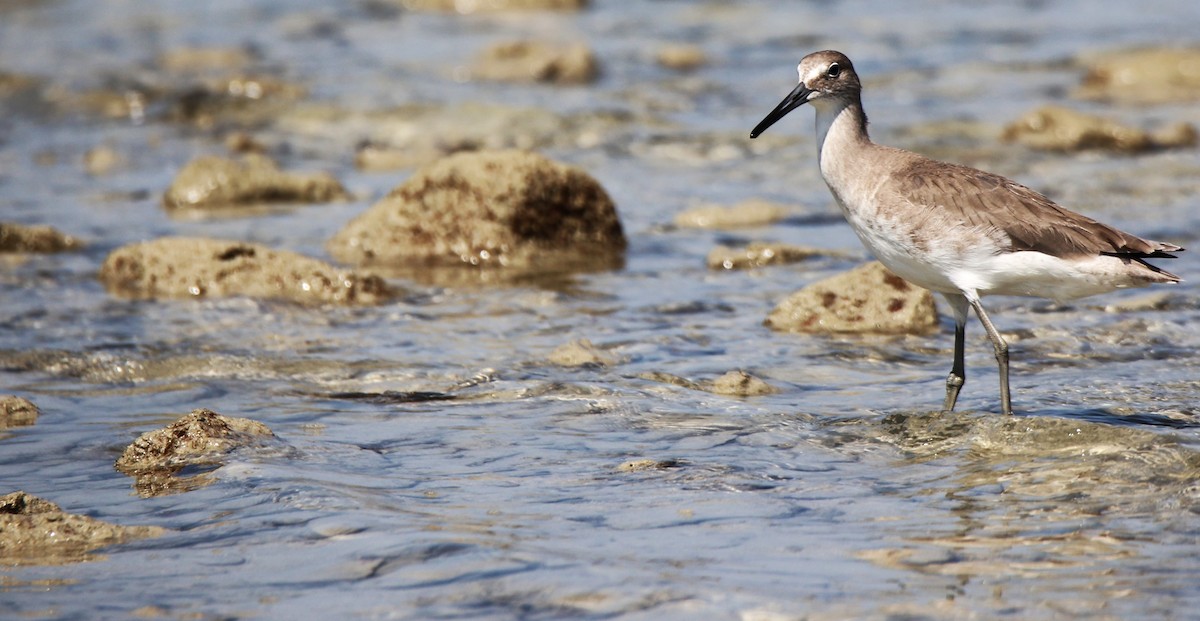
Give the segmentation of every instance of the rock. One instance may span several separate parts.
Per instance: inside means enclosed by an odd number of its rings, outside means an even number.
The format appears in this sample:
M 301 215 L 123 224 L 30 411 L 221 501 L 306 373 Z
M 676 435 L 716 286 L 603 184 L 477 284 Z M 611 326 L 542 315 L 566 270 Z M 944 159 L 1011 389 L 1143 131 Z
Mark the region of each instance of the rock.
M 716 394 L 742 397 L 757 396 L 776 393 L 778 389 L 758 378 L 739 370 L 732 370 L 710 382 L 703 384 L 703 389 Z
M 548 357 L 550 362 L 557 365 L 569 367 L 594 366 L 610 366 L 618 363 L 618 358 L 598 348 L 589 339 L 580 339 L 557 347 Z
M 676 215 L 674 221 L 676 226 L 688 228 L 721 229 L 762 226 L 772 224 L 786 218 L 790 210 L 787 206 L 758 199 L 750 199 L 732 206 L 706 205 L 687 210 Z
M 707 260 L 708 268 L 714 270 L 724 270 L 747 269 L 770 265 L 780 265 L 801 262 L 816 256 L 828 255 L 832 253 L 818 249 L 776 243 L 754 242 L 745 247 L 739 248 L 719 246 L 709 253 Z
M 208 409 L 200 408 L 193 411 L 164 428 L 144 433 L 126 448 L 115 464 L 117 470 L 126 474 L 168 470 L 176 471 L 186 466 L 220 464 L 222 457 L 237 448 L 258 444 L 276 437 L 271 430 L 261 423 L 250 419 L 226 417 Z
M 430 11 L 453 12 L 461 14 L 513 11 L 544 10 L 580 10 L 587 7 L 589 0 L 398 0 L 405 9 L 412 11 Z
M 708 64 L 708 58 L 702 47 L 688 44 L 671 44 L 660 47 L 656 55 L 656 61 L 661 66 L 678 71 L 693 71 Z
M 512 150 L 468 152 L 452 155 L 420 169 L 404 183 L 337 233 L 328 244 L 328 252 L 340 262 L 359 265 L 382 265 L 423 269 L 428 266 L 500 266 L 514 270 L 560 272 L 576 269 L 607 269 L 621 265 L 627 243 L 614 205 L 602 186 L 583 170 L 549 160 L 534 153 Z
M 471 70 L 472 76 L 479 79 L 512 82 L 536 82 L 560 84 L 584 84 L 593 82 L 598 76 L 598 64 L 592 51 L 581 43 L 559 46 L 533 41 L 514 41 L 496 44 L 486 49 L 476 60 Z
M 0 222 L 0 253 L 54 253 L 82 248 L 83 243 L 76 238 L 62 233 L 51 227 L 42 225 L 29 226 L 6 222 Z
M 661 460 L 645 459 L 638 459 L 625 462 L 617 466 L 617 470 L 623 472 L 635 472 L 653 470 L 664 470 L 678 467 L 681 465 L 679 461 L 674 459 Z
M 186 467 L 217 467 L 223 463 L 226 455 L 237 449 L 266 446 L 277 441 L 276 436 L 262 423 L 248 419 L 226 417 L 204 408 L 197 409 L 164 428 L 144 433 L 126 448 L 114 465 L 118 471 L 136 478 L 135 488 L 142 497 L 152 497 L 192 490 L 211 483 L 214 478 L 204 473 L 186 477 L 176 475 Z
M 215 156 L 201 156 L 188 163 L 176 176 L 163 198 L 163 205 L 168 209 L 193 208 L 225 208 L 238 205 L 278 202 L 294 202 L 317 203 L 345 199 L 350 197 L 341 184 L 328 173 L 304 174 L 283 173 L 267 156 L 248 154 L 239 161 Z
M 234 241 L 194 238 L 170 237 L 124 246 L 110 253 L 101 267 L 100 279 L 110 292 L 138 299 L 175 298 L 208 298 L 232 296 L 288 300 L 304 304 L 320 304 L 367 305 L 381 303 L 391 298 L 393 293 L 384 280 L 376 276 L 342 270 L 321 261 L 292 252 L 272 250 L 264 246 Z
M 36 405 L 27 399 L 14 395 L 0 395 L 0 429 L 33 425 L 40 413 Z
M 66 513 L 56 504 L 18 490 L 0 498 L 0 565 L 56 565 L 90 560 L 89 553 L 99 548 L 144 538 L 160 536 L 167 531 L 159 527 L 149 526 L 126 527 L 111 524 L 85 516 Z
M 85 170 L 89 175 L 96 176 L 103 175 L 113 171 L 122 161 L 121 157 L 113 148 L 106 146 L 99 146 L 88 150 L 84 155 L 83 161 Z
M 1029 113 L 1006 127 L 1002 136 L 1003 140 L 1018 142 L 1035 149 L 1065 151 L 1100 150 L 1130 153 L 1135 153 L 1158 149 L 1196 146 L 1197 134 L 1194 127 L 1185 123 L 1169 127 L 1152 134 L 1136 128 L 1125 126 L 1111 120 L 1057 106 L 1044 106 Z
M 773 329 L 786 332 L 831 333 L 845 332 L 894 334 L 913 333 L 926 333 L 936 328 L 938 319 L 932 293 L 909 283 L 888 271 L 880 262 L 872 261 L 847 272 L 811 284 L 788 297 L 772 311 L 765 323 Z
M 244 69 L 257 61 L 256 54 L 247 49 L 234 47 L 186 47 L 164 51 L 158 56 L 157 63 L 163 70 L 174 73 L 200 73 L 218 70 L 224 71 Z
M 1200 49 L 1151 48 L 1138 50 L 1120 50 L 1104 53 L 1082 61 L 1087 70 L 1080 86 L 1074 94 L 1083 99 L 1107 100 L 1131 103 L 1152 103 L 1190 102 L 1200 100 Z
M 371 144 L 363 144 L 357 150 L 355 156 L 355 168 L 366 171 L 387 171 L 405 169 L 427 164 L 439 158 L 434 150 L 418 150 L 390 147 Z

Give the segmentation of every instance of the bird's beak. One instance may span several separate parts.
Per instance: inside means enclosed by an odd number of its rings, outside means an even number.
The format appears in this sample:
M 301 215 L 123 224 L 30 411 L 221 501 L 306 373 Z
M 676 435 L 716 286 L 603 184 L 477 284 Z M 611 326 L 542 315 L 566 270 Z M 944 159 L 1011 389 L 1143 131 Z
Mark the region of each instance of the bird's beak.
M 752 139 L 757 137 L 769 127 L 789 113 L 792 110 L 802 105 L 807 102 L 809 96 L 813 91 L 806 86 L 802 81 L 784 98 L 776 108 L 772 111 L 754 128 L 750 134 Z

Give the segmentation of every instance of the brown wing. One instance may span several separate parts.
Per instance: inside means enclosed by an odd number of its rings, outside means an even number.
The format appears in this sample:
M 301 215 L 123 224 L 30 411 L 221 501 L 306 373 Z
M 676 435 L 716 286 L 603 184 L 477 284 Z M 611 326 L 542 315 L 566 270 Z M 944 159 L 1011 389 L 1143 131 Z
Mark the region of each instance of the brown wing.
M 943 163 L 922 158 L 914 161 L 898 175 L 901 193 L 914 203 L 952 212 L 963 221 L 975 226 L 1003 231 L 1011 239 L 1011 251 L 1036 251 L 1062 258 L 1105 254 L 1130 258 L 1175 258 L 1168 252 L 1181 251 L 1180 247 L 1137 237 L 1063 208 L 1038 192 L 999 176 L 968 167 Z

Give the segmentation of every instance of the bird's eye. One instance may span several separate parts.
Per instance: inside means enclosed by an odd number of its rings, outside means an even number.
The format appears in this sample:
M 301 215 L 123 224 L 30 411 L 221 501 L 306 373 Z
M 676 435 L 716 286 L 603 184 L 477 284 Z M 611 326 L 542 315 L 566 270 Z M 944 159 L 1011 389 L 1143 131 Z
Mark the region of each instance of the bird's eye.
M 827 70 L 827 77 L 832 78 L 837 78 L 840 74 L 840 66 L 836 63 L 831 64 Z

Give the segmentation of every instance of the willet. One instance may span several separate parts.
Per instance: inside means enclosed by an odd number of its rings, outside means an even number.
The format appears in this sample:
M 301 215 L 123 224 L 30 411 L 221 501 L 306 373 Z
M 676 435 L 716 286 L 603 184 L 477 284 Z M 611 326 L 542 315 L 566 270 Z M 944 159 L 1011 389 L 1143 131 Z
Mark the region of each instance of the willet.
M 1011 414 L 1008 347 L 981 305 L 980 297 L 992 294 L 1040 297 L 1061 301 L 1132 287 L 1179 282 L 1180 278 L 1146 262 L 1149 258 L 1173 258 L 1181 246 L 1143 239 L 1062 208 L 1041 194 L 1003 177 L 968 167 L 936 161 L 914 153 L 872 143 L 861 101 L 861 83 L 849 58 L 836 51 L 820 51 L 804 57 L 798 65 L 799 83 L 750 133 L 752 139 L 797 107 L 809 102 L 815 107 L 819 170 L 840 209 L 863 244 L 889 269 L 908 281 L 941 294 L 950 305 L 956 322 L 953 366 L 947 381 L 944 410 L 953 410 L 965 379 L 964 342 L 967 313 L 973 308 L 994 347 L 999 369 L 1001 407 L 1005 414 Z

